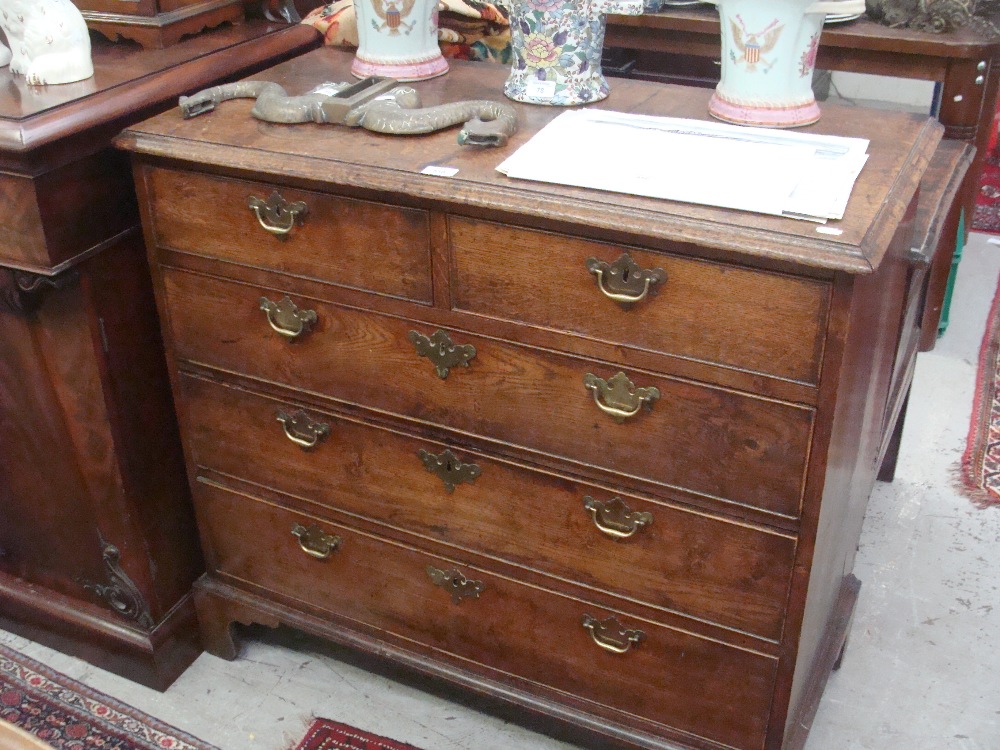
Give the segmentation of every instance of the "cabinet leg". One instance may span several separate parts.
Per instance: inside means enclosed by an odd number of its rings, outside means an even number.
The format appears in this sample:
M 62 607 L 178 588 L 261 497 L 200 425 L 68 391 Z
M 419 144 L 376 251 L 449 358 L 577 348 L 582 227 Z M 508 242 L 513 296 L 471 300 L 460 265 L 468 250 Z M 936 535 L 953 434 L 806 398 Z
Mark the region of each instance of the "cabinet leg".
M 205 650 L 215 656 L 232 661 L 239 655 L 239 644 L 233 633 L 233 619 L 228 610 L 228 602 L 206 591 L 196 588 L 194 597 L 202 643 Z

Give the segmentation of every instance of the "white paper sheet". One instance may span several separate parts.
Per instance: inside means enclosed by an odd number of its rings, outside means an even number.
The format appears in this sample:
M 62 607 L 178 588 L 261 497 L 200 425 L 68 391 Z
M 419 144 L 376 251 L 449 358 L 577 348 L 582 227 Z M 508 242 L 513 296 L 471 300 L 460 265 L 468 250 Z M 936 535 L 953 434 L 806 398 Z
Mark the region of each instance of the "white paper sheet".
M 496 169 L 510 177 L 598 189 L 819 221 L 842 218 L 852 187 L 867 158 L 868 140 L 822 136 L 767 129 L 748 128 L 720 123 L 627 114 L 587 109 L 564 111 Z

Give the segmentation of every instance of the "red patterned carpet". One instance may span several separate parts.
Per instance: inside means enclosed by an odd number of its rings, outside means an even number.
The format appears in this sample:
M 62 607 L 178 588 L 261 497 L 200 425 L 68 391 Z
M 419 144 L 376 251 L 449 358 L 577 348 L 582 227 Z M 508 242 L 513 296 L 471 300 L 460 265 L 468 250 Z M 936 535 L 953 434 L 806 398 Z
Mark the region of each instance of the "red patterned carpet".
M 998 126 L 1000 126 L 1000 109 L 993 121 L 991 139 L 987 148 L 983 170 L 980 180 L 972 224 L 972 230 L 1000 234 L 1000 145 L 998 145 Z
M 414 746 L 371 734 L 352 727 L 325 719 L 318 719 L 313 722 L 305 736 L 295 750 L 418 750 Z
M 962 463 L 961 477 L 964 488 L 981 507 L 1000 504 L 1000 289 L 993 300 L 981 349 L 972 419 L 966 450 Z
M 0 644 L 0 718 L 32 734 L 58 750 L 219 750 L 129 706 L 84 685 Z

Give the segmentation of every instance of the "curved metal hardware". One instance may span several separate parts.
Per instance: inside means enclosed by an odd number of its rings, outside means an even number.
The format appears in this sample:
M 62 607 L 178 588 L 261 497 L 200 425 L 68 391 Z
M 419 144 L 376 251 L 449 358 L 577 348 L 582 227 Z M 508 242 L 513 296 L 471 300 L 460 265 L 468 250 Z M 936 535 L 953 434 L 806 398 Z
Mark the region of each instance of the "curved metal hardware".
M 480 581 L 471 580 L 455 569 L 444 571 L 428 566 L 426 571 L 434 585 L 441 587 L 450 593 L 454 604 L 460 604 L 464 598 L 478 598 L 485 589 L 484 584 Z
M 594 642 L 603 649 L 618 654 L 626 653 L 639 644 L 645 637 L 645 632 L 635 629 L 624 629 L 614 615 L 602 621 L 600 621 L 590 615 L 584 614 L 581 622 L 584 628 L 589 631 Z
M 272 329 L 285 338 L 294 339 L 309 331 L 319 318 L 314 310 L 303 310 L 298 308 L 287 295 L 286 296 L 277 303 L 272 302 L 266 297 L 261 297 L 259 301 L 260 309 L 266 313 L 267 319 Z
M 427 470 L 440 478 L 449 493 L 453 492 L 456 485 L 464 482 L 471 484 L 481 473 L 481 468 L 474 464 L 463 464 L 454 453 L 447 449 L 441 455 L 435 455 L 421 449 L 417 452 Z
M 301 201 L 289 202 L 282 197 L 278 191 L 274 191 L 266 201 L 255 196 L 249 196 L 248 201 L 248 206 L 254 213 L 261 227 L 278 238 L 284 240 L 296 224 L 301 225 L 308 210 L 307 205 Z
M 102 556 L 107 573 L 107 583 L 98 583 L 80 578 L 76 579 L 85 589 L 92 592 L 100 598 L 117 613 L 135 622 L 145 629 L 152 629 L 155 624 L 148 604 L 142 592 L 121 566 L 121 554 L 119 548 L 104 539 L 102 534 L 98 530 L 98 538 L 102 548 Z
M 476 355 L 476 349 L 471 345 L 455 345 L 446 332 L 439 329 L 429 337 L 425 336 L 414 330 L 408 332 L 407 337 L 414 346 L 418 355 L 422 357 L 427 357 L 435 366 L 437 374 L 441 379 L 446 379 L 451 369 L 457 366 L 468 367 L 470 362 Z
M 297 523 L 291 528 L 291 534 L 297 538 L 299 546 L 303 552 L 317 559 L 328 559 L 332 553 L 338 549 L 342 541 L 340 537 L 327 534 L 314 524 L 307 527 Z
M 283 411 L 278 411 L 276 418 L 282 425 L 286 437 L 304 450 L 309 450 L 313 448 L 324 438 L 329 434 L 330 430 L 329 424 L 311 420 L 303 410 L 300 409 L 290 414 Z
M 587 389 L 592 391 L 594 400 L 599 409 L 613 418 L 616 422 L 621 423 L 626 419 L 637 415 L 644 406 L 650 410 L 654 402 L 660 398 L 660 391 L 655 387 L 647 387 L 637 388 L 623 372 L 619 372 L 609 382 L 588 372 L 584 377 L 584 384 Z
M 605 296 L 622 305 L 631 305 L 643 301 L 655 285 L 665 282 L 667 273 L 661 268 L 643 270 L 628 253 L 623 253 L 617 260 L 610 264 L 592 257 L 586 260 L 586 266 L 589 272 L 595 276 L 598 287 Z
M 583 501 L 584 508 L 590 511 L 595 525 L 601 532 L 611 537 L 619 539 L 630 538 L 642 529 L 653 523 L 653 515 L 648 512 L 633 512 L 620 497 L 615 497 L 606 502 L 596 500 L 589 496 L 584 496 Z

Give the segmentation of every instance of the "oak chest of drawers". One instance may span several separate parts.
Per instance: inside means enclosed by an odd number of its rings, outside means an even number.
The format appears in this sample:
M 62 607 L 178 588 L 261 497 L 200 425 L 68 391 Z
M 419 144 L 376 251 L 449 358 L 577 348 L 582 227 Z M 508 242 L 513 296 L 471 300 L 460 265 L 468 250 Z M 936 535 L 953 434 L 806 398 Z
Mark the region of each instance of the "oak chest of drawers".
M 171 112 L 125 131 L 118 144 L 131 150 L 208 574 L 196 584 L 199 618 L 208 650 L 233 659 L 232 622 L 294 625 L 516 704 L 560 727 L 583 728 L 592 739 L 634 748 L 793 748 L 801 745 L 819 694 L 842 645 L 857 587 L 850 570 L 865 505 L 911 378 L 922 271 L 910 248 L 919 183 L 941 135 L 938 124 L 908 115 L 828 109 L 818 131 L 872 138 L 871 155 L 844 219 L 823 235 L 810 223 L 507 179 L 494 166 L 559 112 L 520 105 L 521 132 L 503 150 L 464 150 L 451 131 L 407 140 L 321 125 L 281 126 L 252 121 L 249 102 L 238 100 L 190 122 Z M 703 118 L 709 92 L 619 80 L 604 108 Z M 458 63 L 444 78 L 418 85 L 426 103 L 500 96 L 504 69 Z M 325 80 L 347 80 L 350 55 L 324 48 L 264 73 L 297 94 Z M 427 164 L 457 168 L 452 178 L 420 174 Z

